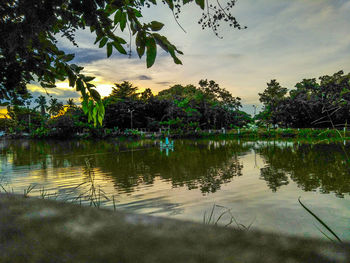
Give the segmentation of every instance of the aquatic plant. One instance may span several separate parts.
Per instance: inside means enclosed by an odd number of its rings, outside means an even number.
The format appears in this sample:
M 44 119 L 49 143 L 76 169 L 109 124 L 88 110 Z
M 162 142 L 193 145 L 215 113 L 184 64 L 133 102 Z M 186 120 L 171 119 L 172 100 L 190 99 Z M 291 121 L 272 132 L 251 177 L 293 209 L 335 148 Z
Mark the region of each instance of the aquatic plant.
M 324 227 L 335 237 L 338 242 L 342 243 L 341 239 L 338 236 L 325 222 L 314 213 L 301 202 L 301 197 L 299 197 L 298 200 L 301 206 L 311 215 Z M 317 227 L 320 232 L 331 241 L 336 241 L 333 239 L 323 231 Z
M 225 227 L 229 226 L 233 223 L 235 223 L 237 228 L 240 230 L 249 230 L 254 222 L 256 220 L 254 220 L 247 226 L 243 225 L 243 224 L 238 222 L 234 216 L 229 208 L 219 205 L 214 204 L 208 215 L 207 216 L 207 211 L 204 212 L 203 219 L 203 224 L 208 225 L 213 225 L 217 226 L 224 218 L 226 214 L 229 218 L 228 222 L 224 224 Z M 218 216 L 215 219 L 216 214 L 215 209 L 218 208 L 224 210 L 219 212 Z

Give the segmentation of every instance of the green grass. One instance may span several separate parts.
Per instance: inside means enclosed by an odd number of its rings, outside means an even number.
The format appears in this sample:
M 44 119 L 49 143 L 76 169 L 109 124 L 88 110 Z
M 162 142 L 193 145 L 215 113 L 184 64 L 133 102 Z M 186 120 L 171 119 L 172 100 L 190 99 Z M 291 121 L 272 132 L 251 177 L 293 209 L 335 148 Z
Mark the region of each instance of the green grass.
M 325 222 L 314 213 L 302 203 L 300 199 L 302 197 L 299 197 L 298 200 L 301 206 L 311 215 L 327 230 L 328 230 L 328 232 L 332 234 L 332 235 L 338 242 L 342 243 L 341 239 L 338 236 Z M 332 241 L 336 241 L 328 235 L 319 228 L 317 229 L 327 238 Z
M 220 225 L 224 225 L 226 227 L 231 225 L 235 223 L 236 228 L 242 230 L 249 230 L 251 227 L 255 220 L 254 220 L 247 226 L 243 224 L 238 222 L 234 216 L 229 208 L 219 205 L 214 204 L 212 208 L 207 215 L 207 211 L 204 212 L 203 219 L 203 224 L 208 225 L 214 225 L 216 226 L 220 224 Z M 228 216 L 228 219 L 226 222 L 223 222 L 224 218 L 226 218 L 226 220 Z M 215 211 L 218 207 L 219 211 Z
M 239 138 L 252 140 L 261 139 L 287 139 L 310 140 L 326 140 L 333 141 L 350 140 L 350 131 L 346 131 L 346 132 L 335 129 L 318 129 L 306 128 L 300 129 L 290 128 L 286 128 L 268 129 L 264 128 L 254 129 L 249 129 L 242 128 L 238 129 L 225 130 L 227 131 L 224 135 L 221 131 L 213 131 L 210 133 L 207 131 L 190 131 L 179 133 L 175 131 L 170 131 L 169 137 L 176 138 L 213 138 L 230 139 L 234 139 Z

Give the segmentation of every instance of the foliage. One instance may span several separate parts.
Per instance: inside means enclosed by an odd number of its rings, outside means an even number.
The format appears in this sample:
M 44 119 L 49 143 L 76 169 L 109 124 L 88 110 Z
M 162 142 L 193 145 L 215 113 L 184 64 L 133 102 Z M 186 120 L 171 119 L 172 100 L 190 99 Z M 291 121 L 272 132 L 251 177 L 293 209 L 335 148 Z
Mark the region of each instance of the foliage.
M 278 114 L 277 107 L 281 101 L 283 101 L 284 98 L 287 93 L 287 89 L 283 87 L 281 87 L 279 83 L 274 79 L 269 83 L 267 83 L 267 87 L 264 91 L 263 93 L 259 93 L 260 99 L 259 97 L 260 102 L 262 102 L 264 106 L 264 111 L 268 117 L 267 119 L 269 123 L 273 124 L 274 125 L 278 123 Z
M 227 91 L 213 81 L 202 80 L 199 88 L 193 85 L 189 85 L 183 86 L 178 84 L 171 87 L 160 92 L 154 97 L 150 90 L 146 89 L 143 93 L 139 93 L 137 87 L 133 87 L 131 83 L 125 82 L 116 85 L 109 97 L 104 98 L 103 102 L 106 106 L 105 127 L 110 128 L 118 127 L 121 128 L 146 128 L 152 130 L 158 130 L 161 126 L 165 126 L 175 129 L 180 129 L 184 131 L 208 128 L 221 129 L 221 127 L 228 127 L 233 124 L 241 127 L 250 121 L 250 115 L 238 110 L 241 105 L 238 98 L 234 97 Z
M 47 104 L 46 97 L 42 95 L 41 95 L 34 101 L 39 105 L 34 108 L 35 109 L 40 108 L 41 115 L 44 116 L 45 116 L 46 111 L 48 107 Z
M 12 119 L 6 118 L 0 118 L 0 131 L 3 131 L 8 132 L 10 128 L 11 130 L 15 129 L 15 128 L 18 124 L 18 122 Z
M 350 120 L 350 73 L 345 74 L 342 70 L 330 76 L 327 75 L 319 77 L 319 82 L 315 79 L 305 79 L 295 85 L 295 89 L 290 90 L 289 95 L 286 97 L 286 89 L 281 87 L 274 79 L 269 83 L 267 88 L 260 96 L 260 101 L 264 103 L 264 110 L 255 117 L 266 124 L 277 124 L 283 127 L 306 128 L 325 128 L 344 127 Z
M 50 130 L 48 128 L 44 127 L 40 127 L 36 129 L 31 132 L 31 137 L 36 138 L 42 138 L 46 137 L 50 134 Z
M 251 116 L 239 109 L 240 105 L 239 98 L 233 96 L 213 81 L 200 81 L 201 88 L 191 85 L 184 86 L 176 85 L 162 91 L 158 95 L 154 96 L 149 89 L 141 92 L 129 82 L 117 83 L 110 95 L 101 100 L 105 114 L 103 126 L 90 125 L 87 120 L 92 119 L 89 111 L 87 117 L 83 115 L 86 111 L 83 101 L 82 107 L 75 105 L 72 99 L 67 101 L 68 106 L 65 106 L 55 98 L 51 98 L 47 107 L 45 97 L 41 96 L 35 101 L 39 104 L 33 109 L 17 106 L 9 108 L 11 117 L 23 126 L 22 130 L 32 131 L 34 136 L 49 136 L 65 138 L 78 133 L 83 134 L 87 133 L 91 136 L 104 137 L 122 133 L 126 129 L 137 129 L 142 128 L 151 131 L 157 131 L 161 128 L 168 128 L 180 135 L 185 135 L 194 132 L 198 135 L 202 129 L 220 130 L 221 128 L 242 127 L 251 121 Z M 50 130 L 48 131 L 36 130 L 41 127 Z M 45 113 L 46 109 L 51 114 L 51 118 Z M 119 132 L 111 132 L 117 128 Z M 35 110 L 40 108 L 40 113 Z
M 137 98 L 139 94 L 135 92 L 137 92 L 138 88 L 133 86 L 130 82 L 125 81 L 121 84 L 115 83 L 115 87 L 112 88 L 112 91 L 109 97 L 109 100 L 112 102 L 116 102 L 119 100 L 131 99 L 135 99 Z
M 67 101 L 67 105 L 68 109 L 73 108 L 77 107 L 76 106 L 76 105 L 73 99 L 68 99 Z
M 30 130 L 35 129 L 41 126 L 44 121 L 44 120 L 40 113 L 32 109 L 25 107 L 16 106 L 12 107 L 8 106 L 7 111 L 8 109 L 8 114 L 12 120 L 16 122 L 17 124 L 16 129 L 18 129 L 18 132 L 23 131 L 31 132 L 30 131 Z
M 96 35 L 96 42 L 100 48 L 106 48 L 107 57 L 111 56 L 114 50 L 122 54 L 128 53 L 125 49 L 127 42 L 115 33 L 118 27 L 123 32 L 127 27 L 131 35 L 135 36 L 136 50 L 140 58 L 145 54 L 147 67 L 151 67 L 155 61 L 157 53 L 157 45 L 170 54 L 176 64 L 182 64 L 177 55 L 182 53 L 165 37 L 157 32 L 163 28 L 164 24 L 157 21 L 152 21 L 148 23 L 141 22 L 142 12 L 142 7 L 150 7 L 157 4 L 157 0 L 127 0 L 85 0 L 81 1 L 69 0 L 39 0 L 27 1 L 5 0 L 0 2 L 0 30 L 3 34 L 0 43 L 0 100 L 16 100 L 28 98 L 27 84 L 34 81 L 39 82 L 44 89 L 55 87 L 56 80 L 63 81 L 68 78 L 70 86 L 81 92 L 83 99 L 83 110 L 88 116 L 88 120 L 101 125 L 104 114 L 104 107 L 99 94 L 92 83 L 93 77 L 82 74 L 83 68 L 70 63 L 74 58 L 74 54 L 67 54 L 57 46 L 58 35 L 76 45 L 74 34 L 76 30 L 90 29 L 91 33 Z M 216 32 L 219 24 L 223 21 L 236 28 L 241 29 L 239 24 L 229 11 L 235 4 L 235 0 L 229 0 L 226 7 L 222 7 L 219 2 L 213 3 L 199 22 L 204 27 L 212 28 Z M 182 3 L 172 0 L 166 0 L 165 2 L 177 18 L 183 6 L 193 1 L 202 9 L 210 4 L 207 0 L 187 0 Z
M 51 98 L 49 102 L 50 106 L 47 108 L 49 113 L 54 116 L 54 115 L 58 115 L 62 110 L 63 112 L 64 107 L 62 102 L 57 102 L 59 101 L 55 98 Z

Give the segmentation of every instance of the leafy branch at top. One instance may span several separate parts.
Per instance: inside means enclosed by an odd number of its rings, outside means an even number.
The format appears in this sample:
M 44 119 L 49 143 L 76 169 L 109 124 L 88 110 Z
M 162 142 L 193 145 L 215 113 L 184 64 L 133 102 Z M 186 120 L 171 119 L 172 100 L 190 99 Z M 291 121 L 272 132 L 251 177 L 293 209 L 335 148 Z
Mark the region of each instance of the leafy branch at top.
M 147 23 L 140 22 L 142 8 L 157 4 L 157 0 L 35 0 L 29 1 L 5 0 L 0 2 L 0 29 L 2 33 L 0 44 L 0 102 L 10 101 L 14 104 L 20 104 L 22 100 L 27 99 L 29 95 L 26 85 L 31 82 L 37 82 L 44 88 L 55 88 L 57 80 L 62 81 L 68 79 L 70 86 L 81 92 L 83 100 L 83 108 L 89 116 L 89 120 L 102 123 L 104 112 L 100 96 L 92 83 L 93 78 L 82 74 L 83 68 L 70 63 L 74 58 L 74 54 L 67 54 L 57 47 L 57 34 L 69 40 L 73 45 L 77 45 L 75 38 L 75 30 L 88 28 L 96 37 L 95 43 L 101 48 L 106 48 L 107 57 L 111 56 L 114 50 L 121 54 L 128 54 L 125 49 L 126 41 L 115 33 L 117 28 L 124 32 L 126 26 L 135 38 L 137 55 L 141 58 L 146 54 L 146 64 L 148 68 L 154 64 L 157 54 L 157 45 L 170 54 L 176 64 L 183 64 L 177 55 L 184 54 L 164 36 L 158 33 L 164 26 L 162 22 L 154 21 Z M 205 23 L 206 27 L 212 27 L 216 32 L 218 21 L 226 21 L 240 29 L 239 25 L 235 23 L 228 11 L 234 5 L 235 0 L 223 8 L 218 1 L 219 11 L 209 17 L 211 22 Z M 180 4 L 179 0 L 162 0 L 168 6 L 177 17 L 183 5 L 194 1 L 184 0 Z M 194 0 L 197 5 L 204 10 L 205 4 L 204 0 Z

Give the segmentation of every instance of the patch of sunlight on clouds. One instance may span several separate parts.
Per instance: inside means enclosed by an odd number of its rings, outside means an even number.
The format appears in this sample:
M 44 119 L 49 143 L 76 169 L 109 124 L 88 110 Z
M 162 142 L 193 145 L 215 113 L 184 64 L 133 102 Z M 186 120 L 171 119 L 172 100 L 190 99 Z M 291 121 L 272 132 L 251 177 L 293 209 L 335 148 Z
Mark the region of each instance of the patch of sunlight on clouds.
M 67 81 L 63 82 L 60 82 L 56 83 L 57 88 L 64 89 L 70 89 L 70 90 L 73 88 L 69 86 L 69 82 Z
M 45 90 L 43 87 L 33 84 L 29 84 L 28 83 L 27 88 L 31 93 L 41 93 L 43 95 L 47 95 L 48 92 L 51 95 L 59 95 L 60 93 L 60 92 L 55 90 L 51 88 Z
M 57 88 L 53 88 L 47 89 L 48 94 L 49 94 L 55 97 L 62 97 L 63 100 L 65 96 L 66 93 L 67 95 L 67 99 L 69 98 L 69 94 L 74 94 L 76 98 L 72 98 L 76 101 L 79 101 L 79 97 L 78 99 L 77 96 L 80 97 L 80 93 L 75 91 L 75 88 L 70 87 L 68 81 L 63 81 L 65 82 L 57 82 L 56 84 Z M 111 93 L 113 85 L 111 82 L 107 81 L 100 77 L 96 77 L 91 83 L 95 85 L 98 91 L 102 97 L 107 96 Z M 27 85 L 28 89 L 31 93 L 40 94 L 46 96 L 47 94 L 44 88 L 41 88 L 43 87 L 32 84 Z
M 8 113 L 7 108 L 3 107 L 0 107 L 0 118 L 7 118 L 10 117 L 6 114 Z
M 43 87 L 33 84 L 28 84 L 27 87 L 29 91 L 33 92 L 37 92 L 45 94 L 49 93 L 50 95 L 52 94 L 57 95 L 62 94 L 62 91 L 65 90 L 71 91 L 75 89 L 71 87 L 70 88 L 68 81 L 64 82 L 57 82 L 56 84 L 56 88 L 50 88 L 44 89 Z
M 110 94 L 112 90 L 112 87 L 115 85 L 105 84 L 95 84 L 98 92 L 99 92 L 102 97 L 104 97 L 110 95 Z

